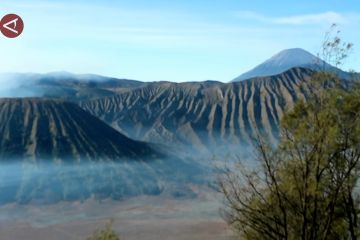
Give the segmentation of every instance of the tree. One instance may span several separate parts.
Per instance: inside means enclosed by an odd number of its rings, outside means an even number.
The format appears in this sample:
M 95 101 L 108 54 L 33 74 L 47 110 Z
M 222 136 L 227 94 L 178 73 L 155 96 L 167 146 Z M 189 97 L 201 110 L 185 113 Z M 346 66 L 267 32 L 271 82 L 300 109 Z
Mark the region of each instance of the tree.
M 95 231 L 91 237 L 87 238 L 87 240 L 120 240 L 119 236 L 112 230 L 112 220 L 111 222 L 106 224 L 105 228 L 100 230 Z
M 360 198 L 356 189 L 359 178 L 360 144 L 360 88 L 353 83 L 339 79 L 336 74 L 325 69 L 314 73 L 311 84 L 312 91 L 307 100 L 302 100 L 297 103 L 292 110 L 285 113 L 281 122 L 279 143 L 274 146 L 270 144 L 258 134 L 255 141 L 257 166 L 249 168 L 240 163 L 236 168 L 226 168 L 219 182 L 220 189 L 225 198 L 224 217 L 240 234 L 243 239 L 300 239 L 304 240 L 327 239 L 357 239 L 360 235 L 358 216 L 360 208 Z M 345 59 L 352 46 L 341 41 L 337 33 L 332 39 L 328 33 L 323 46 L 326 60 L 334 59 L 336 67 Z

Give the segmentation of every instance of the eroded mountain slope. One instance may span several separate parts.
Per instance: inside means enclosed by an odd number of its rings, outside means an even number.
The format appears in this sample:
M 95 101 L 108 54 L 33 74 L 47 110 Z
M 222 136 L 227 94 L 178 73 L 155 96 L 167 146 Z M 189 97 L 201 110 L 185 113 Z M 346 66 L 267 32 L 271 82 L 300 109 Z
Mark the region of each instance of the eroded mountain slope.
M 75 104 L 56 100 L 29 98 L 22 98 L 20 99 L 0 99 L 0 159 L 5 160 L 9 160 L 13 158 L 19 158 L 57 160 L 74 159 L 72 160 L 89 159 L 110 159 L 114 160 L 122 158 L 140 158 L 153 153 L 153 151 L 147 144 L 129 139 L 107 125 L 103 122 L 82 109 Z
M 81 102 L 81 107 L 92 114 L 102 119 L 110 125 L 132 138 L 156 142 L 173 144 L 180 143 L 192 146 L 208 148 L 215 145 L 219 146 L 223 144 L 247 144 L 257 129 L 268 132 L 272 137 L 276 137 L 279 121 L 285 109 L 291 108 L 298 99 L 306 97 L 309 90 L 306 84 L 311 77 L 312 71 L 304 68 L 294 68 L 280 75 L 258 78 L 226 84 L 215 82 L 187 83 L 172 83 L 166 82 L 150 84 L 119 95 Z

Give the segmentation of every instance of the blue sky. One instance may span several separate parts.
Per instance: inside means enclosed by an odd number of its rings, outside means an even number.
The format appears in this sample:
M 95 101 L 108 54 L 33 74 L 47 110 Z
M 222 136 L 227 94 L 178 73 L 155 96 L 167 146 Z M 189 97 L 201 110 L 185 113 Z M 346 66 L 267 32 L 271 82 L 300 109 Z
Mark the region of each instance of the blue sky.
M 23 17 L 25 24 L 24 32 L 19 38 L 10 39 L 0 36 L 0 72 L 36 72 L 43 73 L 55 71 L 67 71 L 77 73 L 93 73 L 110 76 L 148 81 L 162 80 L 179 81 L 187 81 L 214 80 L 229 81 L 280 51 L 287 48 L 300 47 L 314 53 L 318 52 L 325 32 L 333 22 L 338 23 L 343 39 L 355 43 L 354 52 L 344 67 L 360 70 L 360 2 L 356 0 L 303 0 L 299 1 L 279 0 L 245 0 L 144 0 L 113 1 L 99 0 L 89 1 L 51 0 L 1 0 L 0 9 L 0 16 L 10 13 L 16 13 Z

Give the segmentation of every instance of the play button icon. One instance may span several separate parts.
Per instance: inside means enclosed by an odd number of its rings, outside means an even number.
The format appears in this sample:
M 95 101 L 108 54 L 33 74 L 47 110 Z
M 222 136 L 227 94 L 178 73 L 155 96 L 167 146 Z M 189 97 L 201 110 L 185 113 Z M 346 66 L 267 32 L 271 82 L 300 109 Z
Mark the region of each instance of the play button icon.
M 0 24 L 0 30 L 3 35 L 9 38 L 15 38 L 19 36 L 22 32 L 24 28 L 24 24 L 23 21 L 18 15 L 14 14 L 7 14 L 1 19 Z

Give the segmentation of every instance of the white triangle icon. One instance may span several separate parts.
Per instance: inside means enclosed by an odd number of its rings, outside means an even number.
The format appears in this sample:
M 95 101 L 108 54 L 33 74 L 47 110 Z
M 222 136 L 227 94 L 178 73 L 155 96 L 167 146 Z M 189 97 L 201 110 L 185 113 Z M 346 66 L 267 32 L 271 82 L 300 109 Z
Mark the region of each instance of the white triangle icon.
M 18 31 L 15 29 L 17 25 L 17 21 L 20 19 L 17 18 L 15 19 L 10 21 L 4 24 L 3 25 L 4 28 L 14 33 L 18 34 Z M 13 25 L 13 29 L 11 26 L 9 25 Z

